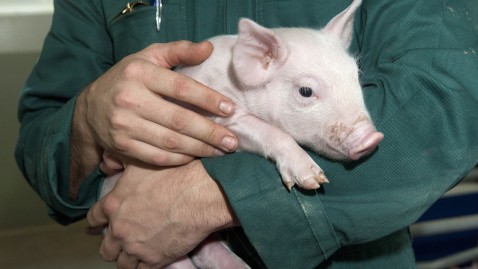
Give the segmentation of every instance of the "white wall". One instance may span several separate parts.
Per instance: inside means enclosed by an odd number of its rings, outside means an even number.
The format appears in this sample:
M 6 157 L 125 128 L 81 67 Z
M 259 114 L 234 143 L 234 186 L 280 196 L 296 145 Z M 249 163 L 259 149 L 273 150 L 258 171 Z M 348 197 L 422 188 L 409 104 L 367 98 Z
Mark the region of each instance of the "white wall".
M 17 14 L 42 13 L 51 12 L 53 9 L 53 0 L 18 0 L 14 1 L 10 0 L 0 0 L 0 14 L 10 13 L 9 14 L 15 13 Z
M 0 53 L 7 53 L 26 52 L 39 51 L 43 42 L 44 37 L 49 29 L 51 22 L 51 15 L 53 11 L 53 0 L 21 0 L 23 1 L 0 0 Z
M 28 185 L 16 165 L 14 158 L 14 149 L 17 138 L 19 125 L 16 114 L 19 94 L 25 80 L 36 61 L 42 46 L 43 40 L 49 29 L 53 10 L 53 0 L 0 0 L 0 170 L 2 174 L 0 182 L 0 233 L 7 230 L 53 223 L 48 217 L 45 205 Z

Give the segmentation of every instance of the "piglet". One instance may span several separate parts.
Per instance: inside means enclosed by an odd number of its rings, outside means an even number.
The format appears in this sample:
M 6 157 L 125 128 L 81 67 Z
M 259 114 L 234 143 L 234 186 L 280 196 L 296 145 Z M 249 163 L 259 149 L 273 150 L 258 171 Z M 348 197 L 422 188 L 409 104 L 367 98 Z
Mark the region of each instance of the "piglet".
M 221 92 L 232 99 L 238 105 L 235 114 L 228 118 L 212 118 L 217 122 L 227 127 L 239 137 L 239 150 L 254 152 L 275 161 L 284 183 L 289 189 L 296 184 L 303 188 L 310 189 L 317 189 L 320 183 L 328 182 L 322 170 L 298 144 L 305 146 L 326 157 L 342 160 L 348 159 L 355 160 L 374 151 L 383 137 L 374 127 L 364 103 L 359 78 L 359 71 L 355 60 L 347 51 L 352 39 L 354 14 L 361 1 L 354 1 L 351 6 L 331 20 L 322 30 L 291 28 L 267 29 L 247 19 L 240 20 L 238 36 L 219 36 L 210 40 L 214 46 L 214 52 L 207 61 L 198 66 L 181 68 L 177 70 Z
M 289 190 L 295 185 L 307 189 L 315 189 L 328 181 L 323 171 L 299 145 L 307 147 L 319 154 L 336 160 L 356 160 L 374 151 L 384 135 L 376 130 L 365 106 L 359 81 L 359 71 L 355 60 L 347 51 L 352 41 L 354 13 L 362 0 L 355 0 L 348 8 L 336 16 L 321 30 L 298 28 L 283 28 L 271 29 L 265 28 L 248 19 L 240 19 L 237 36 L 221 36 L 210 39 L 214 47 L 214 52 L 203 64 L 191 67 L 180 67 L 176 70 L 204 84 L 221 92 L 233 100 L 236 105 L 235 114 L 229 118 L 211 117 L 214 121 L 227 127 L 236 134 L 239 140 L 239 150 L 257 153 L 274 161 L 285 185 Z M 249 268 L 245 264 L 224 246 L 219 240 L 211 240 L 197 248 L 191 255 L 191 260 L 184 258 L 167 268 Z M 105 185 L 103 190 L 106 194 L 112 187 L 113 183 Z

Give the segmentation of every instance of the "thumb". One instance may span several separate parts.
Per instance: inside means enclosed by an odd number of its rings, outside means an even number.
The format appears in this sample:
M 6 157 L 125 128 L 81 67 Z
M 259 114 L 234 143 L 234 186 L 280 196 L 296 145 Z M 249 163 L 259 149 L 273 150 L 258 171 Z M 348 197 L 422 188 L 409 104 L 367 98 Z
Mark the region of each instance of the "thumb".
M 166 68 L 172 68 L 181 65 L 196 65 L 201 63 L 209 57 L 213 51 L 213 45 L 208 41 L 204 41 L 199 43 L 195 43 L 183 40 L 184 41 L 178 41 L 161 44 L 154 44 L 148 47 L 141 52 L 150 60 L 159 65 Z

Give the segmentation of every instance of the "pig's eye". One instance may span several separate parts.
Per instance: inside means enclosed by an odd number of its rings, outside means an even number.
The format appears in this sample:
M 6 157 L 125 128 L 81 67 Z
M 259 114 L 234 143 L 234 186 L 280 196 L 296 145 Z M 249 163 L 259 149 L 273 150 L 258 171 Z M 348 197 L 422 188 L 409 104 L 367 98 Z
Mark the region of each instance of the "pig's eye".
M 313 93 L 313 90 L 309 87 L 300 87 L 299 90 L 300 95 L 304 97 L 311 97 Z

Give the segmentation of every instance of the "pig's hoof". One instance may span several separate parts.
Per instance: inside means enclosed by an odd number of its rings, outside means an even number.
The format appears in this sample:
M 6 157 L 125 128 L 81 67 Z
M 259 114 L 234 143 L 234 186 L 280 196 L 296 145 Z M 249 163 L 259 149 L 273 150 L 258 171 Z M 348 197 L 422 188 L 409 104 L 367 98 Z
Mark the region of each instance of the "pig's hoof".
M 319 167 L 314 164 L 310 168 L 311 172 L 312 170 L 312 175 L 305 177 L 307 178 L 300 179 L 297 183 L 299 186 L 305 189 L 311 189 L 311 190 L 320 188 L 320 184 L 330 183 L 329 182 L 329 181 L 320 167 Z
M 287 158 L 277 160 L 276 164 L 279 171 L 282 177 L 283 182 L 289 191 L 291 190 L 294 185 L 298 185 L 300 188 L 313 190 L 320 188 L 320 184 L 328 183 L 329 181 L 325 176 L 323 171 L 306 152 L 301 149 L 295 154 L 283 155 L 287 157 Z
M 320 188 L 320 185 L 318 181 L 314 178 L 308 178 L 304 180 L 302 180 L 301 184 L 300 182 L 300 186 L 305 189 L 316 189 Z
M 326 183 L 329 183 L 329 181 L 325 175 L 323 171 L 320 171 L 318 175 L 314 177 L 317 181 L 317 182 L 322 184 Z
M 291 191 L 292 187 L 296 184 L 292 181 L 284 180 L 284 183 L 289 191 Z

